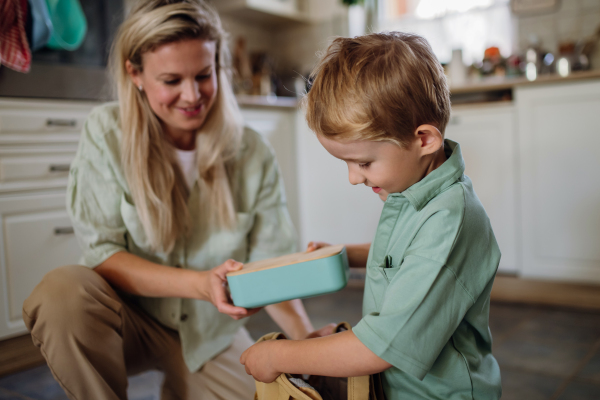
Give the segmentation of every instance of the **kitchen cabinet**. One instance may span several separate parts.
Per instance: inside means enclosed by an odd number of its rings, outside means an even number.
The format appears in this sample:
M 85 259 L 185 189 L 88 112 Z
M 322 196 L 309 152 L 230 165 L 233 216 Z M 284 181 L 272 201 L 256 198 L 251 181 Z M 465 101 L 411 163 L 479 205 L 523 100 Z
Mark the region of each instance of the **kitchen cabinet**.
M 0 213 L 1 237 L 0 247 L 2 255 L 0 262 L 0 285 L 2 293 L 0 312 L 0 339 L 25 332 L 25 326 L 22 320 L 21 311 L 23 302 L 46 273 L 55 268 L 63 265 L 76 264 L 81 255 L 70 221 L 65 209 L 65 194 L 63 190 L 53 192 L 0 196 Z
M 517 106 L 521 173 L 522 241 L 523 253 L 522 276 L 600 283 L 600 157 L 597 152 L 600 147 L 600 131 L 598 120 L 600 109 L 600 80 L 587 80 L 578 82 L 521 87 L 516 89 L 515 98 Z
M 519 256 L 519 236 L 520 232 L 518 214 L 518 158 L 517 135 L 515 123 L 515 111 L 512 104 L 488 104 L 453 107 L 451 118 L 445 132 L 445 137 L 459 142 L 466 166 L 465 174 L 472 180 L 473 186 L 488 215 L 502 254 L 499 271 L 511 273 L 517 273 L 520 267 Z
M 331 156 L 321 145 L 312 131 L 308 128 L 303 111 L 298 111 L 296 122 L 296 146 L 299 212 L 300 218 L 299 230 L 301 246 L 305 248 L 309 241 L 323 241 L 335 244 L 363 243 L 372 241 L 378 224 L 383 204 L 379 197 L 369 188 L 363 185 L 354 186 L 349 183 L 347 166 L 345 162 Z
M 22 304 L 45 274 L 52 269 L 64 265 L 77 263 L 81 254 L 65 208 L 65 194 L 70 164 L 75 155 L 81 128 L 94 103 L 0 99 L 0 339 L 21 334 L 26 331 L 21 315 Z
M 298 229 L 300 224 L 298 201 L 297 172 L 297 165 L 295 149 L 295 139 L 296 107 L 261 107 L 243 106 L 241 109 L 245 124 L 259 133 L 263 135 L 273 148 L 280 168 L 284 184 L 288 208 L 294 226 Z

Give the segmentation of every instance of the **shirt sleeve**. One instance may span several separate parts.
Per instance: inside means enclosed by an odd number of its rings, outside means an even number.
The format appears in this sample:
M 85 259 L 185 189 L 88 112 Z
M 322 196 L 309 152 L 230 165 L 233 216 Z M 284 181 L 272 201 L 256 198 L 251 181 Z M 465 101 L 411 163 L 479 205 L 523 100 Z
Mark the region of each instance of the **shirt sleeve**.
M 271 148 L 265 142 L 264 147 L 265 154 L 262 166 L 262 177 L 254 209 L 255 215 L 254 223 L 249 236 L 249 253 L 248 262 L 256 261 L 296 252 L 296 234 L 288 211 L 283 184 L 278 164 Z
M 352 330 L 361 342 L 377 355 L 395 367 L 420 379 L 424 378 L 474 302 L 474 298 L 461 283 L 452 269 L 444 262 L 452 248 L 453 241 L 460 229 L 460 221 L 448 223 L 443 216 L 434 215 L 422 227 L 405 253 L 405 257 L 398 267 L 384 268 L 377 266 L 369 266 L 381 270 L 370 273 L 380 274 L 389 284 L 383 295 L 380 312 L 367 315 Z
M 73 224 L 74 230 L 83 254 L 83 264 L 89 267 L 95 267 L 117 252 L 126 250 L 126 228 L 120 212 L 121 200 L 124 193 L 115 176 L 110 160 L 114 156 L 106 143 L 102 126 L 92 115 L 86 122 L 84 126 L 77 155 L 71 167 L 67 191 L 67 210 Z

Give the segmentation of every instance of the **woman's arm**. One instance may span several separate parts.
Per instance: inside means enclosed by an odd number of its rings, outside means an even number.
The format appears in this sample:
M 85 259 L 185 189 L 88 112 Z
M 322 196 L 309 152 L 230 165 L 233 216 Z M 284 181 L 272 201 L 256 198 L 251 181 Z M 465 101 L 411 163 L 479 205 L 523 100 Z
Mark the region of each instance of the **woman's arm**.
M 112 285 L 126 292 L 141 296 L 152 297 L 171 297 L 190 298 L 209 301 L 215 305 L 220 312 L 230 315 L 233 319 L 240 319 L 256 313 L 259 309 L 249 310 L 240 307 L 236 307 L 229 303 L 225 290 L 226 274 L 231 271 L 239 270 L 243 265 L 231 259 L 208 271 L 197 271 L 170 267 L 154 263 L 122 250 L 111 256 L 95 268 L 95 271 Z
M 366 243 L 362 244 L 356 244 L 346 245 L 346 249 L 348 258 L 349 266 L 352 268 L 365 268 L 367 261 L 371 243 Z M 314 251 L 320 248 L 330 246 L 330 244 L 323 242 L 309 242 L 307 250 L 309 252 Z
M 273 320 L 284 332 L 290 339 L 303 339 L 305 338 L 314 331 L 314 329 L 301 300 L 296 299 L 265 307 L 266 311 Z

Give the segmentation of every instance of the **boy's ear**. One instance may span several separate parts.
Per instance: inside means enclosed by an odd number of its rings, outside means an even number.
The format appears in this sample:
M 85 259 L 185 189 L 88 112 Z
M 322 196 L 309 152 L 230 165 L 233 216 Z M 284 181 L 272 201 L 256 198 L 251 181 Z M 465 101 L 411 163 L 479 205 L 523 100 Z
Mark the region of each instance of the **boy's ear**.
M 428 124 L 423 124 L 418 127 L 415 131 L 415 137 L 418 141 L 417 143 L 420 149 L 422 155 L 426 155 L 431 154 L 437 151 L 443 144 L 444 138 L 439 129 L 432 125 Z

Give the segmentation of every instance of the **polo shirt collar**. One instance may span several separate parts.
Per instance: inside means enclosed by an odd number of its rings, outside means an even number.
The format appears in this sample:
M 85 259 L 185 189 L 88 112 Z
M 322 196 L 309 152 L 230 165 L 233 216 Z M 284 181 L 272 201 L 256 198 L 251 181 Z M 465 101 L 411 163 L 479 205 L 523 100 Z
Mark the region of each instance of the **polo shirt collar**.
M 401 193 L 393 193 L 388 196 L 395 197 L 404 196 L 418 212 L 432 199 L 447 188 L 453 184 L 464 174 L 465 166 L 459 144 L 446 138 L 445 143 L 445 150 L 447 155 L 449 149 L 451 153 L 447 160 L 439 167 L 433 171 L 424 178 Z

